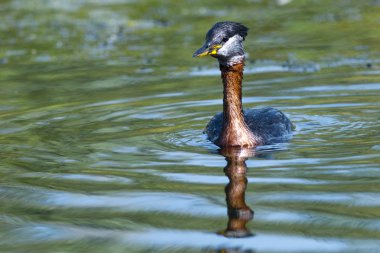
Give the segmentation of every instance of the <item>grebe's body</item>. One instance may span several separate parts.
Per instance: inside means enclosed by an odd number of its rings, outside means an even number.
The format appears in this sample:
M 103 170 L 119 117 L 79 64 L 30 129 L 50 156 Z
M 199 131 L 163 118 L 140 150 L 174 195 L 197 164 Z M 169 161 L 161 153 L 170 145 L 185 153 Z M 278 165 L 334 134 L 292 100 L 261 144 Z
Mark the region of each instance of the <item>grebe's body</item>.
M 248 28 L 239 23 L 231 22 L 218 22 L 207 32 L 205 45 L 194 53 L 195 57 L 210 55 L 218 59 L 220 65 L 221 75 L 223 82 L 223 112 L 214 116 L 206 127 L 206 132 L 209 140 L 220 147 L 253 147 L 286 141 L 290 137 L 292 130 L 292 124 L 288 118 L 279 110 L 272 108 L 242 110 L 242 83 L 245 55 L 242 43 L 247 34 Z
M 291 137 L 292 129 L 292 125 L 290 121 L 280 110 L 274 108 L 268 107 L 257 109 L 251 109 L 243 110 L 243 114 L 244 120 L 246 124 L 249 129 L 258 139 L 257 145 L 251 146 L 252 147 L 259 145 L 267 145 L 277 143 L 286 142 Z M 224 137 L 225 138 L 222 134 L 223 124 L 223 112 L 218 113 L 211 119 L 206 128 L 205 131 L 209 140 L 218 145 L 220 139 Z M 237 145 L 229 145 L 232 146 L 239 146 Z

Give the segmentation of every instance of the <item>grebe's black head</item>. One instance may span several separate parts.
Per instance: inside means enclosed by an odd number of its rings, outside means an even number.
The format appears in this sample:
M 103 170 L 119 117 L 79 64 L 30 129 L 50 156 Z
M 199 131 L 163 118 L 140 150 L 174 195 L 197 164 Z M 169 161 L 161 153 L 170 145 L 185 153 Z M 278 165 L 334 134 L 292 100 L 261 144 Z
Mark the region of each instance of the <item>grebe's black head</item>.
M 205 40 L 205 44 L 193 54 L 193 57 L 199 57 L 203 56 L 210 55 L 218 59 L 222 65 L 232 65 L 236 63 L 240 62 L 244 60 L 244 51 L 242 43 L 247 35 L 248 33 L 248 28 L 241 24 L 236 22 L 224 21 L 226 22 L 218 22 L 207 32 Z

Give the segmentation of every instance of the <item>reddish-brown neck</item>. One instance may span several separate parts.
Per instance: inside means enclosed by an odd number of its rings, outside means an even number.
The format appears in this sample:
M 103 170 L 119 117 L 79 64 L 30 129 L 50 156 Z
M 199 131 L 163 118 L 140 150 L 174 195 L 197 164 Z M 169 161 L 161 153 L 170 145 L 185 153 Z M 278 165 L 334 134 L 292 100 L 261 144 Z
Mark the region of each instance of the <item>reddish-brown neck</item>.
M 242 84 L 244 64 L 243 62 L 230 66 L 220 65 L 221 75 L 224 87 L 223 108 L 223 122 L 222 133 L 219 138 L 218 145 L 222 147 L 230 146 L 251 147 L 259 145 L 260 141 L 250 130 L 245 122 L 242 107 Z

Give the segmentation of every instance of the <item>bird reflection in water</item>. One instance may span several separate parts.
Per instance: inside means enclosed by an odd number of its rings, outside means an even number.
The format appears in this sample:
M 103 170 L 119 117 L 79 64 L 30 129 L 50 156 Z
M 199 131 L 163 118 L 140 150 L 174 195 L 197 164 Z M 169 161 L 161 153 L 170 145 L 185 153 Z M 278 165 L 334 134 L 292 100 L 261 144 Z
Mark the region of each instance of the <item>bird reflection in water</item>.
M 248 222 L 253 219 L 254 213 L 250 207 L 245 203 L 245 193 L 247 186 L 247 179 L 246 174 L 247 170 L 246 161 L 249 157 L 255 156 L 254 149 L 234 148 L 231 147 L 220 150 L 220 153 L 226 158 L 227 164 L 224 170 L 226 176 L 228 177 L 229 181 L 225 188 L 227 206 L 228 220 L 227 228 L 219 233 L 220 234 L 230 238 L 239 238 L 248 237 L 253 235 L 246 227 Z

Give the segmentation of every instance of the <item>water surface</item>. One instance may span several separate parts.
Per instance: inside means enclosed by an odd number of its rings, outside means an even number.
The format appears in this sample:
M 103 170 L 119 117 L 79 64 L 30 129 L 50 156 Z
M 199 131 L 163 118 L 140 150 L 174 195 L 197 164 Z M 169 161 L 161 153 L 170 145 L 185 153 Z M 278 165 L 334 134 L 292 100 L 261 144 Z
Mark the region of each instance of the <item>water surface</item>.
M 289 252 L 380 252 L 380 127 L 379 15 L 380 1 L 226 1 L 222 4 L 216 1 L 166 1 L 75 1 L 11 0 L 0 3 L 0 157 L 0 252 Z M 240 20 L 252 29 L 244 44 L 249 54 L 244 81 L 244 103 L 245 107 L 272 106 L 284 111 L 297 127 L 291 143 L 257 148 L 256 156 L 244 161 L 247 170 L 228 175 L 227 161 L 204 136 L 203 129 L 212 115 L 221 110 L 221 87 L 218 66 L 214 59 L 194 59 L 190 56 L 203 42 L 204 34 L 212 24 L 221 20 Z M 225 186 L 247 189 L 227 200 L 240 199 L 244 194 L 245 216 L 237 218 L 227 208 Z M 245 229 L 245 238 L 230 238 L 228 232 L 234 224 Z M 254 219 L 248 215 L 248 209 L 254 210 Z

